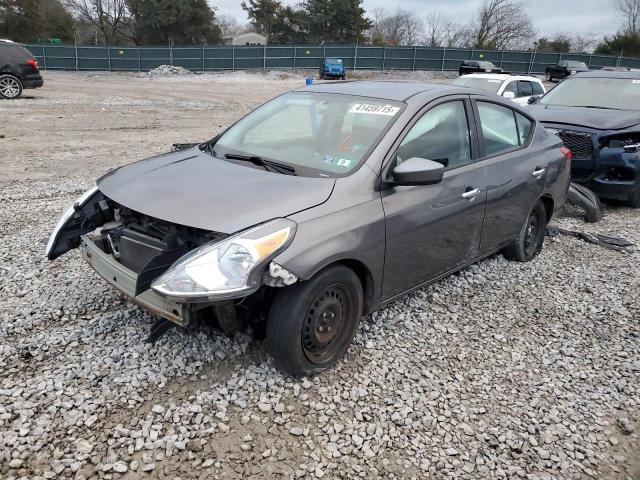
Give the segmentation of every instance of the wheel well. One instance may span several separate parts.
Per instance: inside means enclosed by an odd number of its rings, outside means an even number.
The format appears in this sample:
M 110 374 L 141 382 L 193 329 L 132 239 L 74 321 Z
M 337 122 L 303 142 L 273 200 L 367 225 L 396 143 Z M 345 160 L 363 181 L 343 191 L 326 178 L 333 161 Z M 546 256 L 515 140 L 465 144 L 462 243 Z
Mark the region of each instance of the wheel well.
M 366 314 L 371 313 L 370 308 L 372 307 L 374 291 L 374 283 L 372 274 L 366 265 L 358 260 L 350 259 L 346 259 L 335 262 L 346 266 L 355 272 L 361 283 L 363 291 L 363 313 Z
M 541 200 L 545 208 L 547 220 L 547 224 L 550 221 L 553 215 L 554 211 L 554 200 L 549 196 L 544 195 L 546 196 L 542 196 L 540 200 Z

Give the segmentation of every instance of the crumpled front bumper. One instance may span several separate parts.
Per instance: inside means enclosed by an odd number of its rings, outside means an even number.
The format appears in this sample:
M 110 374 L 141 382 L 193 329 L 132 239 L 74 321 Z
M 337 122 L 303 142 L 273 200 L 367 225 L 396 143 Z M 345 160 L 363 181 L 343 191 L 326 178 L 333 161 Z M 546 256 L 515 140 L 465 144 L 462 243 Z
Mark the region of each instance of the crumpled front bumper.
M 145 309 L 177 324 L 183 326 L 189 324 L 189 310 L 187 305 L 174 302 L 167 299 L 149 289 L 136 296 L 135 292 L 137 279 L 136 273 L 122 265 L 110 255 L 102 251 L 90 235 L 82 235 L 81 240 L 81 248 L 82 256 L 89 264 L 103 279 L 133 302 Z

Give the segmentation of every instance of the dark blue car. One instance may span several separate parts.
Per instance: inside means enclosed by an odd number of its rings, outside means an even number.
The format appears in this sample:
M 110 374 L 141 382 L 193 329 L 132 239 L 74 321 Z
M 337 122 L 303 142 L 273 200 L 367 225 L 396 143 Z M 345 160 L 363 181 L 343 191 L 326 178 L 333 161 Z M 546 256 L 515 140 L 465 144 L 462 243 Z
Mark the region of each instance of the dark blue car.
M 345 80 L 345 72 L 343 63 L 342 59 L 336 58 L 324 58 L 320 67 L 319 75 L 320 79 L 338 79 Z

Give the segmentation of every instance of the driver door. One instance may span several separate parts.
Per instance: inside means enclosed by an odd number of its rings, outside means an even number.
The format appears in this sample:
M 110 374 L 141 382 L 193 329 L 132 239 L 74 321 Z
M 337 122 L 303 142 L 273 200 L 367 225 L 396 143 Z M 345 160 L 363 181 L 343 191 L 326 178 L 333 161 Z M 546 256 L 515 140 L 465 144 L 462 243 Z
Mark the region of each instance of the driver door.
M 437 278 L 476 258 L 479 252 L 486 201 L 486 184 L 484 167 L 474 162 L 477 157 L 477 136 L 470 101 L 467 96 L 456 96 L 431 104 L 416 116 L 396 145 L 389 163 L 383 173 L 387 179 L 392 179 L 392 169 L 399 163 L 412 157 L 419 157 L 441 162 L 446 165 L 443 181 L 435 185 L 390 187 L 383 191 L 382 198 L 386 221 L 386 247 L 382 299 L 388 300 L 406 291 Z

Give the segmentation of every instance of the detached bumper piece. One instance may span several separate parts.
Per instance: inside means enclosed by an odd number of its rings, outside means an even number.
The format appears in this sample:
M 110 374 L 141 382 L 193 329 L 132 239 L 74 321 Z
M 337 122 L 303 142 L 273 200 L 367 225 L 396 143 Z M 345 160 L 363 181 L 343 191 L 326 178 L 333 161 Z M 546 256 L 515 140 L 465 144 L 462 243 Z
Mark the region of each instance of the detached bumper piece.
M 105 253 L 100 247 L 103 237 L 84 235 L 81 238 L 81 246 L 82 256 L 99 275 L 108 283 L 127 297 L 133 302 L 150 311 L 180 326 L 187 326 L 190 322 L 190 313 L 187 305 L 173 302 L 148 289 L 136 294 L 138 282 L 138 274 L 121 264 L 109 254 Z
M 586 187 L 573 182 L 570 183 L 570 185 L 567 200 L 569 204 L 582 208 L 585 212 L 585 221 L 589 223 L 596 223 L 603 217 L 603 211 L 601 203 L 597 195 Z

